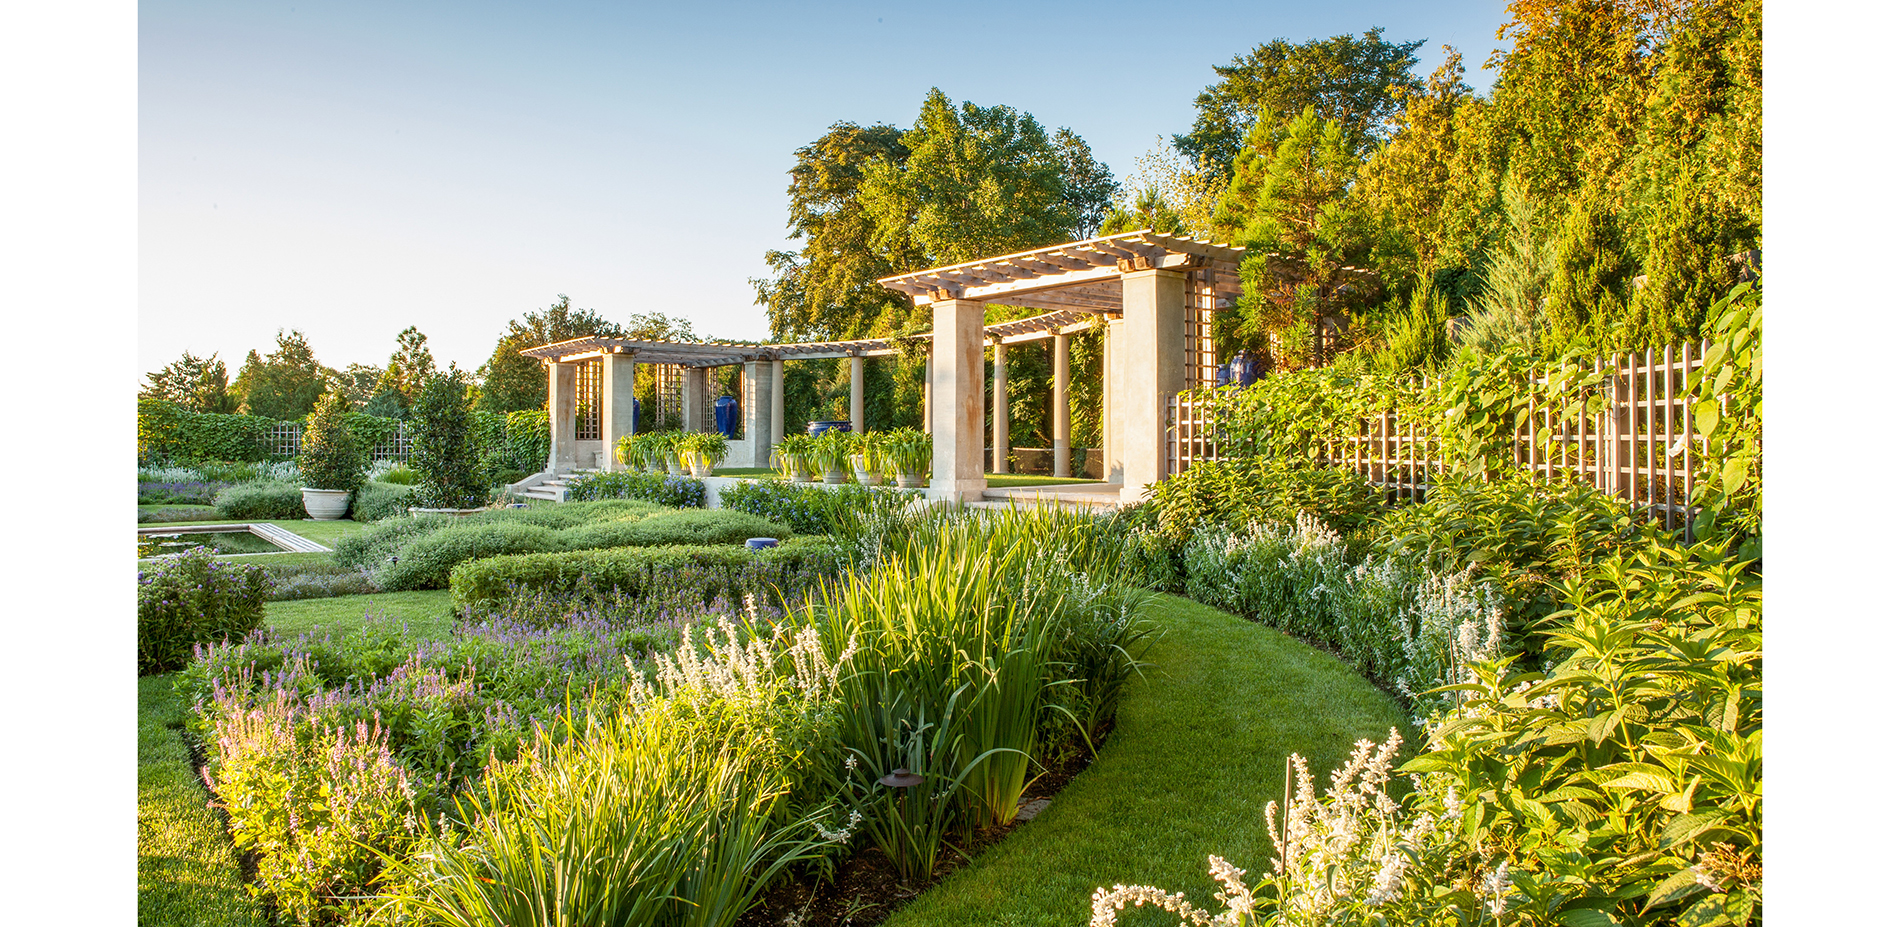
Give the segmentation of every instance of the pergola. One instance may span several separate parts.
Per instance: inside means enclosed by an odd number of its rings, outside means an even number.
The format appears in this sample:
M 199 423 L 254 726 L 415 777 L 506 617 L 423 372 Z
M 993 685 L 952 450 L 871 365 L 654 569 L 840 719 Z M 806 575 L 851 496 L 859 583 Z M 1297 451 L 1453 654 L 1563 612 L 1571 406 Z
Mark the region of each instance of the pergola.
M 745 423 L 744 434 L 730 459 L 739 466 L 766 466 L 772 446 L 784 437 L 784 361 L 851 358 L 851 419 L 854 431 L 864 429 L 864 359 L 898 354 L 897 338 L 767 344 L 666 342 L 596 336 L 589 336 L 526 349 L 521 354 L 543 360 L 548 372 L 551 445 L 547 469 L 554 473 L 580 466 L 596 452 L 605 452 L 605 466 L 619 468 L 610 452 L 621 436 L 633 432 L 632 392 L 635 363 L 661 366 L 663 379 L 679 377 L 680 413 L 687 430 L 705 430 L 710 417 L 709 370 L 727 366 L 743 367 L 739 402 Z M 990 336 L 1005 344 L 1069 334 L 1088 328 L 1093 312 L 1060 310 L 989 327 Z M 577 422 L 582 396 L 597 397 L 598 421 Z M 925 381 L 925 427 L 930 419 L 930 383 Z M 907 337 L 929 344 L 930 334 Z
M 1010 345 L 1054 339 L 1055 473 L 1069 476 L 1068 338 L 1101 323 L 1105 332 L 1103 383 L 1104 476 L 1130 502 L 1164 476 L 1167 401 L 1175 392 L 1214 381 L 1213 313 L 1238 298 L 1241 247 L 1141 230 L 887 277 L 877 282 L 933 309 L 933 331 L 909 337 L 927 342 L 929 357 L 923 419 L 934 440 L 932 495 L 977 499 L 983 490 L 983 365 L 986 346 L 995 352 L 994 466 L 1000 471 L 1009 452 L 1006 359 Z M 863 358 L 897 354 L 895 339 L 778 344 L 679 343 L 588 336 L 522 351 L 548 363 L 552 472 L 574 467 L 589 451 L 608 450 L 631 429 L 634 363 L 662 364 L 680 371 L 683 416 L 689 429 L 703 429 L 709 408 L 706 370 L 742 364 L 745 437 L 731 459 L 761 466 L 784 433 L 784 360 L 851 358 L 853 426 L 863 427 Z M 599 363 L 599 441 L 575 437 L 577 378 Z M 1049 310 L 1029 318 L 985 326 L 985 307 L 993 303 Z

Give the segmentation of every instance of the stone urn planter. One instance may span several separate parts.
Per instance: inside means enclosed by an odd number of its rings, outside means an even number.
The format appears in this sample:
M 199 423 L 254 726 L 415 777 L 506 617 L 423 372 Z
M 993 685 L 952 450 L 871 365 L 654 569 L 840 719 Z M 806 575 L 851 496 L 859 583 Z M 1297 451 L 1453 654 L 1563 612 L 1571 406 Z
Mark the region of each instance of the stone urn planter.
M 883 473 L 867 468 L 865 455 L 859 454 L 852 457 L 853 470 L 858 483 L 865 486 L 877 486 L 882 485 L 884 478 Z
M 921 474 L 899 472 L 896 477 L 896 485 L 900 488 L 912 489 L 923 488 L 926 482 L 925 477 Z
M 669 459 L 666 464 L 667 468 L 667 473 L 672 476 L 681 476 L 685 475 L 685 471 L 677 459 Z
M 304 507 L 312 519 L 319 520 L 338 520 L 343 518 L 348 510 L 351 493 L 347 490 L 333 490 L 317 489 L 305 487 L 302 491 Z
M 708 477 L 712 474 L 713 466 L 708 456 L 704 454 L 692 454 L 689 460 L 687 469 L 691 476 L 702 479 Z

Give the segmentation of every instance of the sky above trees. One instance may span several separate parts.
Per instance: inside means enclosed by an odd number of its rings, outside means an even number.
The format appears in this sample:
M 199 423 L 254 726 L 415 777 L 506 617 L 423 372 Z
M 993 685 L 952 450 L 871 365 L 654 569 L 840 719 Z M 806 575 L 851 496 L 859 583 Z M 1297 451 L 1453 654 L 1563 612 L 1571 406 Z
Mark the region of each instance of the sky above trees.
M 505 6 L 497 4 L 292 3 L 146 3 L 140 10 L 139 371 L 155 370 L 186 352 L 237 359 L 294 326 L 326 364 L 381 363 L 399 330 L 419 326 L 442 364 L 480 365 L 509 321 L 564 294 L 611 320 L 654 311 L 687 319 L 702 336 L 765 338 L 768 320 L 747 280 L 771 275 L 762 255 L 786 244 L 786 190 L 796 151 L 840 121 L 910 125 L 930 88 L 984 106 L 1007 105 L 1036 118 L 1049 132 L 1069 127 L 1121 178 L 1163 138 L 1193 129 L 1195 95 L 1218 78 L 1212 68 L 1277 37 L 1296 42 L 1383 26 L 1390 41 L 1421 40 L 1419 77 L 1439 65 L 1445 43 L 1482 62 L 1505 15 L 1502 0 L 1428 3 L 1216 3 L 1071 5 L 955 4 L 923 9 L 879 3 Z M 1473 66 L 1466 80 L 1484 91 L 1492 75 Z

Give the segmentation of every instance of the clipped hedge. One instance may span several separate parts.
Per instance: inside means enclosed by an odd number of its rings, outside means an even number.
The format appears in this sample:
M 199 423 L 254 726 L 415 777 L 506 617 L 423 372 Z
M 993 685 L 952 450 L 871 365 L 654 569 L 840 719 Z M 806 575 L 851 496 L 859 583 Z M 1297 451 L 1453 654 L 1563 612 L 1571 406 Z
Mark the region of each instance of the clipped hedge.
M 720 595 L 734 601 L 749 593 L 774 601 L 780 595 L 793 600 L 842 571 L 846 560 L 827 538 L 799 537 L 762 552 L 736 546 L 687 546 L 614 548 L 569 553 L 504 556 L 463 563 L 452 571 L 449 583 L 455 608 L 491 606 L 515 591 L 561 593 L 588 591 L 643 597 L 694 589 L 708 603 Z
M 139 458 L 143 462 L 166 460 L 185 462 L 204 460 L 231 461 L 261 461 L 271 459 L 269 435 L 280 422 L 260 416 L 198 413 L 162 400 L 140 399 L 138 409 Z
M 235 485 L 218 493 L 214 503 L 221 517 L 229 519 L 298 519 L 306 517 L 301 487 L 293 483 L 270 482 L 253 482 Z
M 698 479 L 654 473 L 622 470 L 602 473 L 589 473 L 567 483 L 567 499 L 571 501 L 590 501 L 612 499 L 637 499 L 679 508 L 699 508 L 704 504 L 705 490 L 704 483 Z
M 741 543 L 752 537 L 789 538 L 793 532 L 788 527 L 747 513 L 718 510 L 688 510 L 654 515 L 637 521 L 613 521 L 579 526 L 561 531 L 559 537 L 567 550 L 576 550 L 634 546 L 724 545 Z
M 376 579 L 381 588 L 392 590 L 439 588 L 447 584 L 451 568 L 464 561 L 509 554 L 563 550 L 557 532 L 537 525 L 501 523 L 497 524 L 456 524 L 427 534 L 402 547 L 391 562 L 378 564 Z

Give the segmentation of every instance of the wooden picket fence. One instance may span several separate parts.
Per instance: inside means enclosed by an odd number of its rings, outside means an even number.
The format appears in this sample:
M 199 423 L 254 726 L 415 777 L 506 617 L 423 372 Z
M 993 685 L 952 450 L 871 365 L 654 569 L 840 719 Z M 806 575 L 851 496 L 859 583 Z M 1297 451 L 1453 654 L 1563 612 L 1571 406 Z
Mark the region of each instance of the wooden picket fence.
M 1609 495 L 1628 501 L 1670 530 L 1685 530 L 1695 516 L 1690 504 L 1699 460 L 1707 453 L 1707 438 L 1694 433 L 1694 398 L 1682 390 L 1688 373 L 1700 367 L 1708 344 L 1701 341 L 1595 359 L 1591 389 L 1605 394 L 1601 412 L 1570 416 L 1546 403 L 1531 402 L 1527 421 L 1517 429 L 1508 464 L 1550 477 L 1572 473 Z M 1357 433 L 1322 445 L 1319 457 L 1323 464 L 1350 469 L 1386 491 L 1392 501 L 1423 500 L 1435 476 L 1447 469 L 1436 431 L 1388 412 L 1360 421 Z M 1188 391 L 1169 398 L 1167 422 L 1168 475 L 1180 475 L 1198 462 L 1222 459 L 1222 425 L 1212 404 Z M 1536 382 L 1548 383 L 1547 371 Z

